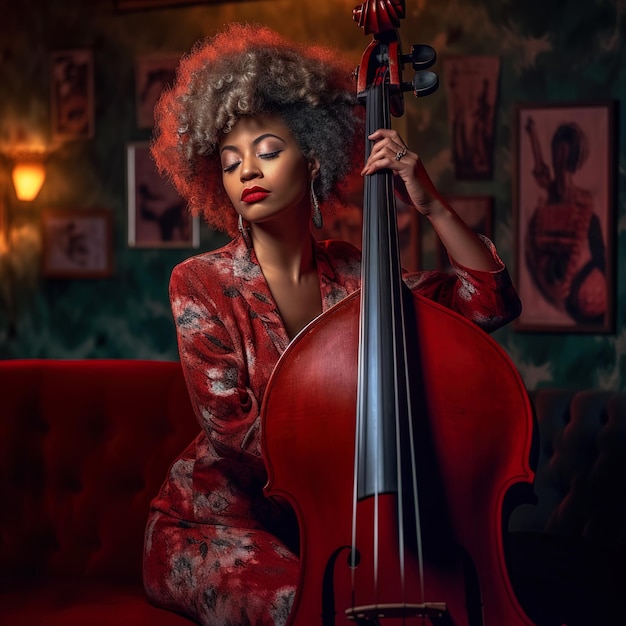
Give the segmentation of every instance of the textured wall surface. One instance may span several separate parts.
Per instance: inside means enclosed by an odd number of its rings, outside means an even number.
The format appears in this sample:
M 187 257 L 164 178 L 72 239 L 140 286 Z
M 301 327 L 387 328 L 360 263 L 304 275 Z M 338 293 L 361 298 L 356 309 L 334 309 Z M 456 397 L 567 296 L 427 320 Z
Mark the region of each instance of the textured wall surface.
M 216 2 L 121 12 L 113 0 L 23 0 L 16 2 L 0 1 L 0 149 L 5 151 L 20 140 L 50 143 L 50 52 L 83 47 L 93 50 L 95 77 L 95 137 L 56 145 L 49 158 L 47 181 L 34 203 L 17 202 L 10 181 L 10 161 L 0 158 L 0 204 L 4 205 L 8 223 L 0 240 L 0 358 L 32 357 L 177 359 L 176 345 L 167 296 L 168 275 L 175 264 L 197 251 L 191 248 L 173 250 L 128 248 L 127 240 L 125 156 L 127 143 L 148 140 L 151 131 L 137 127 L 135 105 L 135 58 L 146 54 L 187 51 L 198 38 L 211 34 L 227 21 L 260 21 L 295 39 L 333 44 L 357 64 L 368 40 L 350 19 L 355 0 L 256 0 L 248 2 Z M 495 209 L 494 241 L 515 276 L 515 227 L 513 189 L 515 162 L 514 112 L 516 103 L 623 101 L 626 94 L 625 7 L 621 0 L 547 0 L 519 3 L 512 0 L 407 0 L 407 17 L 400 30 L 403 43 L 430 43 L 439 53 L 438 72 L 444 55 L 494 55 L 501 63 L 495 125 L 494 173 L 488 180 L 457 180 L 454 169 L 445 88 L 419 102 L 408 97 L 404 130 L 411 145 L 420 153 L 437 185 L 449 195 L 492 195 Z M 509 327 L 495 334 L 531 388 L 550 385 L 626 389 L 626 227 L 623 112 L 620 105 L 614 130 L 617 149 L 613 166 L 616 183 L 611 228 L 615 234 L 615 333 L 600 334 L 519 332 Z M 110 278 L 69 280 L 41 277 L 41 212 L 47 208 L 110 209 L 114 217 L 114 273 Z M 422 267 L 431 267 L 437 254 L 431 233 L 425 228 L 422 235 Z M 201 249 L 219 246 L 225 239 L 201 226 Z

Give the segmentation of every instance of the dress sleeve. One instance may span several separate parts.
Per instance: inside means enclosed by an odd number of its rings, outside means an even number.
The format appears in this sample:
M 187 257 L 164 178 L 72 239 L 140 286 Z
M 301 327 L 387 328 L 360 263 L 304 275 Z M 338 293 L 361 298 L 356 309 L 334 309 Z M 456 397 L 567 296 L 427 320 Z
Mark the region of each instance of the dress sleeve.
M 452 309 L 475 323 L 484 330 L 490 333 L 505 325 L 518 317 L 521 311 L 521 303 L 508 271 L 499 257 L 492 242 L 484 236 L 480 237 L 500 267 L 494 271 L 479 271 L 461 266 L 451 259 L 453 272 L 431 271 L 405 274 L 404 281 L 411 290 Z
M 180 359 L 194 410 L 202 428 L 218 454 L 225 457 L 248 455 L 260 458 L 258 430 L 259 424 L 259 402 L 248 385 L 242 340 L 235 331 L 236 324 L 228 324 L 228 307 L 219 285 L 211 284 L 209 277 L 201 275 L 192 265 L 184 263 L 174 268 L 170 281 L 170 299 L 177 336 Z

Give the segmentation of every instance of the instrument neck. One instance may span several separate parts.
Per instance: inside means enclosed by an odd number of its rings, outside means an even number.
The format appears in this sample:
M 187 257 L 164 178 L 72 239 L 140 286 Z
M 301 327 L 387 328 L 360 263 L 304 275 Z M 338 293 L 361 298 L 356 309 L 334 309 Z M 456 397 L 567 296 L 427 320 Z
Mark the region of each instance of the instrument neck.
M 401 272 L 393 178 L 391 170 L 385 170 L 366 177 L 364 193 L 362 283 L 360 327 L 359 384 L 357 415 L 358 435 L 357 446 L 358 454 L 357 491 L 359 499 L 383 493 L 397 493 L 401 479 L 397 459 L 398 422 L 406 418 L 407 407 L 406 354 Z M 367 110 L 366 131 L 368 136 L 377 129 L 390 127 L 389 103 L 385 82 L 383 80 L 368 90 L 364 97 Z M 370 143 L 367 139 L 366 156 L 370 153 Z

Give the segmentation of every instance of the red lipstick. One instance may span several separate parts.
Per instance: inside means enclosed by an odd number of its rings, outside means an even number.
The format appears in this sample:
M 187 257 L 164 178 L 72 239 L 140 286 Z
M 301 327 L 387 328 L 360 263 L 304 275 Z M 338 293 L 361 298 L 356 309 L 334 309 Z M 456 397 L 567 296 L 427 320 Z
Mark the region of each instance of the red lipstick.
M 255 186 L 253 187 L 244 189 L 241 195 L 241 199 L 243 202 L 250 203 L 260 202 L 268 196 L 270 192 L 262 187 Z

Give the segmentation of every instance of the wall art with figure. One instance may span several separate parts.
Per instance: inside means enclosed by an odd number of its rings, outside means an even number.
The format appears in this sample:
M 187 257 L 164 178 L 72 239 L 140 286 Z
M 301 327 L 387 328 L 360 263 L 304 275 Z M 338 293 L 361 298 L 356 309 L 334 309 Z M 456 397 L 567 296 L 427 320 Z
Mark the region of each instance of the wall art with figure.
M 92 138 L 95 134 L 94 121 L 94 98 L 93 55 L 91 49 L 76 49 L 51 52 L 51 131 L 53 139 L 61 141 Z
M 83 278 L 104 278 L 112 275 L 112 212 L 105 209 L 45 209 L 42 214 L 42 273 L 47 278 L 62 278 L 66 279 Z
M 160 176 L 151 157 L 148 142 L 138 142 L 127 145 L 127 193 L 128 215 L 128 243 L 130 247 L 149 248 L 197 248 L 199 244 L 199 218 L 191 216 L 186 203 L 170 182 Z
M 452 55 L 443 58 L 444 79 L 448 103 L 448 114 L 452 145 L 452 152 L 456 178 L 460 180 L 470 180 L 491 179 L 493 174 L 493 157 L 495 117 L 499 84 L 500 58 L 493 56 L 458 56 Z
M 181 53 L 144 55 L 136 59 L 135 94 L 137 127 L 142 128 L 152 128 L 154 123 L 154 107 L 163 89 L 170 85 L 174 80 Z
M 518 287 L 524 310 L 515 325 L 518 330 L 573 332 L 611 332 L 613 327 L 613 272 L 614 202 L 613 185 L 614 151 L 613 134 L 614 115 L 613 103 L 518 105 L 516 113 L 517 165 L 515 185 Z

